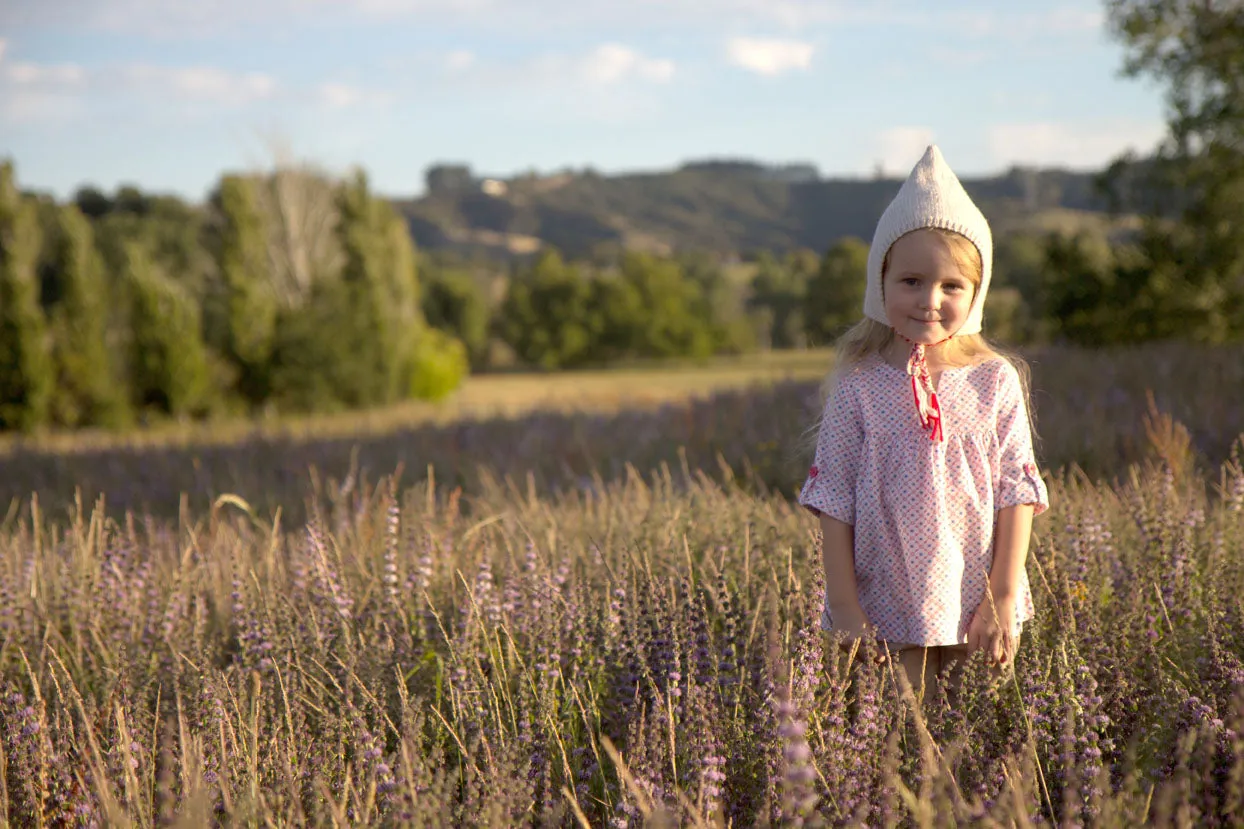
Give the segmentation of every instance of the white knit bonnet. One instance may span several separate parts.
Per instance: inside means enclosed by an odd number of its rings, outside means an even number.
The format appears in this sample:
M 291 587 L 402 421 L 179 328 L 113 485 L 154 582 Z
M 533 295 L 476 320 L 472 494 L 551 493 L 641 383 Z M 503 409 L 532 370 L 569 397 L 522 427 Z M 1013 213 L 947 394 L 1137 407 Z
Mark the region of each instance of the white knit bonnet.
M 891 325 L 885 311 L 882 288 L 882 265 L 891 246 L 904 234 L 923 228 L 941 228 L 959 233 L 973 243 L 980 253 L 982 264 L 981 283 L 974 296 L 969 314 L 955 336 L 981 333 L 984 302 L 990 282 L 992 266 L 992 239 L 989 225 L 935 145 L 930 145 L 878 222 L 869 253 L 864 315 L 886 325 Z

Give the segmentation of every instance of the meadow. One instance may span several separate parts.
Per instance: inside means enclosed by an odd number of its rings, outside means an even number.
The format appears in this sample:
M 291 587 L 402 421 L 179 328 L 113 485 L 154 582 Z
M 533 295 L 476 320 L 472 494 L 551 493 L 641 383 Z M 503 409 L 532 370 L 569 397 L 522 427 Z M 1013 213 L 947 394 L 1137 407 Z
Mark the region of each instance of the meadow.
M 774 826 L 1235 826 L 1244 822 L 1244 358 L 1241 350 L 1157 346 L 1109 353 L 1059 350 L 1032 353 L 1036 413 L 1053 508 L 1037 521 L 1029 568 L 1038 615 L 1026 627 L 1012 680 L 993 685 L 972 661 L 955 707 L 937 689 L 920 697 L 887 666 L 843 651 L 817 628 L 822 586 L 814 521 L 791 502 L 808 463 L 799 441 L 815 409 L 824 353 L 774 367 L 650 370 L 615 375 L 484 378 L 441 410 L 404 410 L 359 417 L 10 441 L 0 451 L 7 515 L 0 529 L 0 821 L 11 825 Z

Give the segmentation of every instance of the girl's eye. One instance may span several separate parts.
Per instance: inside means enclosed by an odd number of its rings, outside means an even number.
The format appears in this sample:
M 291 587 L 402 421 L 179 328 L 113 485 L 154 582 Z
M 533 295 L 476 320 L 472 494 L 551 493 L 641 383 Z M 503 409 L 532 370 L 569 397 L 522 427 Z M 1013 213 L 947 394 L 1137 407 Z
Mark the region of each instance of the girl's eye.
M 963 291 L 963 286 L 957 283 L 949 283 L 945 286 L 945 290 L 952 292 Z
M 902 280 L 903 284 L 911 286 L 919 286 L 919 279 L 912 277 L 907 277 Z

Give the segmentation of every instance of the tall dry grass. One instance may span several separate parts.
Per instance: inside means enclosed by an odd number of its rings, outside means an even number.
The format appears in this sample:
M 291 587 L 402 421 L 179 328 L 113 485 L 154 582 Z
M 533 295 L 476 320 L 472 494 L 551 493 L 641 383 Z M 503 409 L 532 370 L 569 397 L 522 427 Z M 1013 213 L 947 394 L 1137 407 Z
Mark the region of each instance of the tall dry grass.
M 14 505 L 0 528 L 0 822 L 12 825 L 202 825 L 583 826 L 696 825 L 1238 826 L 1244 819 L 1244 418 L 1240 363 L 1204 352 L 1157 349 L 1107 357 L 1072 352 L 1034 355 L 1053 509 L 1037 521 L 1029 569 L 1036 604 L 1010 682 L 997 686 L 972 662 L 955 706 L 936 688 L 920 699 L 888 665 L 850 658 L 817 628 L 822 589 L 814 522 L 788 499 L 806 461 L 791 454 L 814 385 L 790 384 L 661 410 L 575 417 L 551 414 L 379 436 L 356 445 L 305 442 L 52 456 L 9 452 L 4 465 Z M 107 491 L 106 501 L 67 501 L 71 483 Z M 435 477 L 383 476 L 402 461 Z
M 702 473 L 631 474 L 592 489 L 551 496 L 493 481 L 474 494 L 419 485 L 397 496 L 389 481 L 324 486 L 302 526 L 251 518 L 236 500 L 179 523 L 113 518 L 85 507 L 66 523 L 27 513 L 0 533 L 0 818 L 14 825 L 235 825 L 554 826 L 723 825 L 1238 825 L 1244 814 L 1244 476 L 1237 455 L 1213 486 L 1154 461 L 1112 487 L 1070 473 L 1051 481 L 1054 508 L 1038 522 L 1030 568 L 1039 614 L 1027 627 L 1012 682 L 994 687 L 972 662 L 955 708 L 936 690 L 919 701 L 888 667 L 849 660 L 818 633 L 820 575 L 812 522 L 786 499 L 721 486 Z

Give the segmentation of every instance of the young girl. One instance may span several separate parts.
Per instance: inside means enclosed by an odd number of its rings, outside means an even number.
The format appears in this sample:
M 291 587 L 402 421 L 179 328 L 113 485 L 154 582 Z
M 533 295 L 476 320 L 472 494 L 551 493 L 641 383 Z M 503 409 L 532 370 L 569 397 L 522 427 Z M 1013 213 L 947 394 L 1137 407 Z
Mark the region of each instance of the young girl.
M 980 337 L 982 314 L 991 274 L 992 243 L 989 226 L 935 146 L 930 146 L 879 221 L 870 249 L 863 320 L 841 337 L 812 465 L 798 501 L 820 517 L 826 590 L 822 627 L 856 637 L 875 634 L 897 658 L 917 692 L 955 661 L 981 649 L 1000 672 L 1011 666 L 1022 625 L 1034 612 L 1025 567 L 1032 517 L 1048 508 L 1048 493 L 1035 463 L 1027 402 L 1026 365 L 996 352 Z

